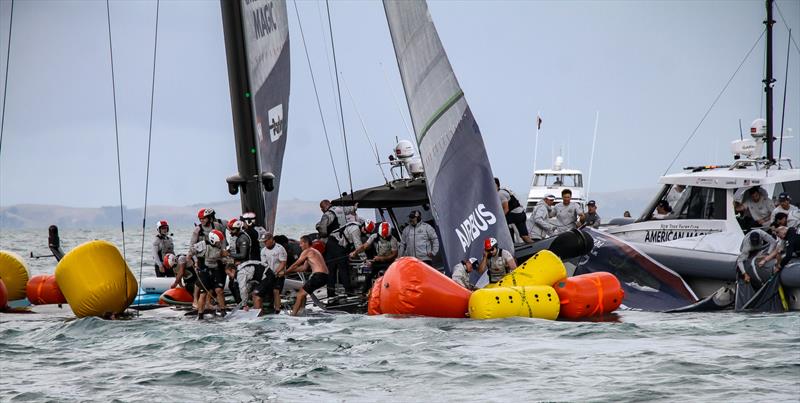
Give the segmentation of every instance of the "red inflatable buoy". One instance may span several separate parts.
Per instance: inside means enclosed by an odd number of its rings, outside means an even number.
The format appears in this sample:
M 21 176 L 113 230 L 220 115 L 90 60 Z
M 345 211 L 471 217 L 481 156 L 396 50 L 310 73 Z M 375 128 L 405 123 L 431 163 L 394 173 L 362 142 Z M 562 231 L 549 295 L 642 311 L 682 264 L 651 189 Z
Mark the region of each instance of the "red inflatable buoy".
M 393 314 L 456 318 L 465 318 L 468 311 L 469 300 L 471 293 L 446 276 L 419 260 L 411 257 L 403 257 L 394 262 L 387 270 L 382 281 L 382 288 L 379 295 L 380 301 L 380 311 L 384 314 Z
M 193 298 L 192 294 L 188 292 L 185 288 L 175 288 L 169 289 L 162 294 L 159 299 L 159 305 L 191 305 L 193 302 Z
M 553 286 L 561 301 L 560 318 L 575 319 L 601 315 L 613 312 L 621 305 L 624 295 L 620 282 L 614 275 L 606 272 L 596 272 L 572 277 L 560 281 Z
M 380 298 L 381 290 L 383 286 L 383 275 L 374 282 L 370 292 L 368 303 L 368 315 L 380 315 L 384 312 L 381 311 L 380 302 L 381 304 Z
M 30 278 L 26 286 L 26 294 L 29 301 L 34 305 L 57 304 L 63 304 L 67 303 L 66 299 L 62 293 L 57 283 L 55 275 L 37 275 Z
M 7 306 L 8 300 L 8 293 L 5 285 L 2 279 L 0 279 L 0 311 L 4 310 Z

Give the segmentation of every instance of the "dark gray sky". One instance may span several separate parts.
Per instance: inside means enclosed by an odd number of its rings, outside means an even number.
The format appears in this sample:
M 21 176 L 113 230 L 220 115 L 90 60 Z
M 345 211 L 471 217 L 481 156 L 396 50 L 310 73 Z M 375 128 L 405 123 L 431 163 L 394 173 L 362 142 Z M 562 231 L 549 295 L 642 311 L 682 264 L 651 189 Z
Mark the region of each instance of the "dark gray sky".
M 593 191 L 613 191 L 653 186 L 763 30 L 763 0 L 746 1 L 530 1 L 490 2 L 430 1 L 431 13 L 454 69 L 483 134 L 495 174 L 520 194 L 526 194 L 532 172 L 536 112 L 541 111 L 544 121 L 539 146 L 539 169 L 551 164 L 553 155 L 563 149 L 568 165 L 588 172 L 595 112 L 601 112 L 592 187 Z M 4 137 L 0 159 L 0 204 L 37 203 L 83 206 L 117 205 L 117 173 L 105 1 L 16 1 L 14 11 Z M 230 199 L 224 179 L 236 171 L 225 56 L 219 2 L 210 1 L 161 1 L 160 13 L 149 203 L 181 205 Z M 376 1 L 333 1 L 331 11 L 339 67 L 367 129 L 386 158 L 397 137 L 411 139 L 406 108 L 382 5 Z M 155 1 L 111 1 L 111 12 L 124 201 L 129 206 L 143 205 L 155 11 Z M 281 199 L 320 199 L 337 193 L 292 2 L 288 2 L 292 66 L 288 135 Z M 738 118 L 746 128 L 760 114 L 764 43 L 762 39 L 671 171 L 686 165 L 730 162 L 728 143 L 738 137 Z M 335 103 L 324 2 L 303 1 L 298 4 L 343 187 L 348 181 Z M 342 87 L 354 187 L 374 185 L 381 181 L 352 100 Z M 780 122 L 788 30 L 776 10 L 775 48 L 776 120 Z M 792 47 L 786 125 L 800 136 L 800 54 Z M 5 76 L 10 0 L 0 0 L 0 72 Z M 787 24 L 800 36 L 800 1 L 777 1 Z M 799 162 L 797 138 L 785 142 L 784 153 Z

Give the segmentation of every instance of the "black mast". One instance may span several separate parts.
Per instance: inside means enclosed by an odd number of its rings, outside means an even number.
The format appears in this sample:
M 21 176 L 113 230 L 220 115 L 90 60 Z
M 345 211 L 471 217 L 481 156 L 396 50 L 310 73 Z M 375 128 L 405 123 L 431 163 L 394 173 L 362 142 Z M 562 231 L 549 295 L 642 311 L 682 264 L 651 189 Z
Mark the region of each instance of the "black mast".
M 254 122 L 251 104 L 251 94 L 249 86 L 242 18 L 242 10 L 240 0 L 220 0 L 227 62 L 232 115 L 238 168 L 240 174 L 227 178 L 229 193 L 236 195 L 241 188 L 241 203 L 243 212 L 251 211 L 256 213 L 258 225 L 263 226 L 265 221 L 265 205 L 262 190 L 262 181 L 267 191 L 272 191 L 272 178 L 260 174 Z
M 773 86 L 775 81 L 773 77 L 772 58 L 772 46 L 773 36 L 772 27 L 775 22 L 772 16 L 772 10 L 773 0 L 766 0 L 767 19 L 763 22 L 766 26 L 766 75 L 764 80 L 766 96 L 766 124 L 767 128 L 766 149 L 766 157 L 769 163 L 774 163 L 773 142 L 774 138 L 773 129 Z

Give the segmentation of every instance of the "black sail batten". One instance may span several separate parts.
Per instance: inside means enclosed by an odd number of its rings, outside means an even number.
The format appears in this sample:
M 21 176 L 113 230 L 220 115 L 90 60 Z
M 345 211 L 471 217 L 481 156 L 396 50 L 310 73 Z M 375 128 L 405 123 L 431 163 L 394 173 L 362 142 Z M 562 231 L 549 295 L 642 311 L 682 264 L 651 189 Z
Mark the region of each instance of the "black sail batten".
M 225 40 L 237 162 L 239 173 L 227 179 L 231 194 L 241 193 L 242 211 L 251 211 L 256 213 L 258 223 L 270 230 L 274 228 L 283 158 L 286 142 L 290 75 L 289 58 L 288 18 L 285 0 L 220 0 Z
M 479 257 L 483 252 L 483 241 L 488 237 L 496 237 L 502 249 L 515 250 L 493 181 L 493 175 L 481 134 L 456 78 L 424 1 L 406 1 L 384 0 L 384 7 L 399 69 L 426 176 L 426 183 L 434 217 L 439 228 L 446 263 L 449 267 L 467 257 Z

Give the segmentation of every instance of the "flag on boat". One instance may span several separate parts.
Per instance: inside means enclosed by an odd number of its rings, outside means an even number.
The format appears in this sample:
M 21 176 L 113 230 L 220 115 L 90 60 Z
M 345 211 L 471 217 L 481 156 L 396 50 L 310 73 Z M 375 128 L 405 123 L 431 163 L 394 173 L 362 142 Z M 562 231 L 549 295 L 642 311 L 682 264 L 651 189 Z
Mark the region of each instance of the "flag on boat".
M 540 115 L 537 114 L 537 130 L 540 130 L 541 128 L 542 121 L 543 121 Z

